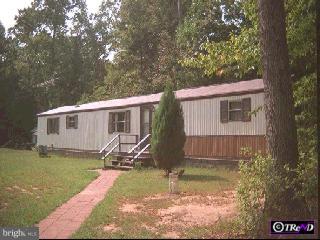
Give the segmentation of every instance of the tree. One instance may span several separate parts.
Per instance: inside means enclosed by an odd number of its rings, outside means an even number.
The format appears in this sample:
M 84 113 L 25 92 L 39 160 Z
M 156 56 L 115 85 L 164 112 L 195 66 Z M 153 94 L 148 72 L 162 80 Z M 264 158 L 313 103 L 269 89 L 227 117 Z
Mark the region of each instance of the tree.
M 38 101 L 37 111 L 41 111 L 58 106 L 76 104 L 84 93 L 91 94 L 93 89 L 96 84 L 103 81 L 105 73 L 104 65 L 106 61 L 103 57 L 107 51 L 105 47 L 107 37 L 105 33 L 102 38 L 99 26 L 94 26 L 94 23 L 89 18 L 86 5 L 84 0 L 63 0 L 59 1 L 47 0 L 34 0 L 30 7 L 20 10 L 16 20 L 16 25 L 10 30 L 10 34 L 16 43 L 18 55 L 15 66 L 22 77 L 18 83 L 32 90 Z
M 99 21 L 93 21 L 88 15 L 85 0 L 63 0 L 59 1 L 47 0 L 33 0 L 30 7 L 20 10 L 16 18 L 16 24 L 6 32 L 0 23 L 0 129 L 1 135 L 0 143 L 8 142 L 9 134 L 14 141 L 27 141 L 31 130 L 36 124 L 36 113 L 62 105 L 72 105 L 77 103 L 84 94 L 91 95 L 94 87 L 102 82 L 106 73 L 105 65 L 108 61 L 105 57 L 108 52 L 106 48 L 109 33 L 103 30 Z
M 211 78 L 219 75 L 224 79 L 237 79 L 241 80 L 259 77 L 262 75 L 261 56 L 259 46 L 258 0 L 248 0 L 240 2 L 244 17 L 243 22 L 238 30 L 234 32 L 230 32 L 229 39 L 211 40 L 202 44 L 199 50 L 195 50 L 185 58 L 184 65 L 196 68 L 201 69 L 204 74 Z M 298 81 L 307 74 L 315 73 L 316 65 L 315 53 L 316 34 L 316 30 L 314 26 L 316 21 L 315 0 L 300 1 L 298 0 L 289 0 L 285 2 L 286 14 L 286 23 L 288 46 L 289 52 L 290 68 L 294 81 Z
M 262 53 L 263 74 L 263 78 L 265 86 L 265 95 L 266 131 L 268 149 L 279 170 L 279 174 L 282 175 L 283 179 L 288 178 L 293 181 L 296 176 L 294 172 L 297 168 L 298 160 L 297 132 L 294 114 L 294 105 L 293 98 L 292 81 L 289 70 L 289 60 L 288 47 L 286 37 L 286 32 L 284 2 L 277 0 L 259 0 L 259 6 L 260 28 L 260 37 Z M 275 200 L 276 202 L 269 202 L 269 196 L 266 196 L 266 201 L 265 205 L 268 212 L 274 216 L 302 218 L 304 213 L 303 201 L 295 196 L 295 188 L 292 186 L 287 186 L 286 192 Z M 292 170 L 290 176 L 286 176 L 283 170 L 286 165 Z M 275 212 L 279 210 L 282 212 Z
M 181 106 L 179 102 L 176 98 L 171 84 L 166 86 L 165 91 L 162 96 L 158 107 L 155 112 L 152 127 L 151 149 L 152 155 L 155 161 L 157 167 L 165 170 L 167 176 L 171 172 L 172 168 L 178 165 L 184 158 L 184 150 L 183 150 L 186 138 L 184 130 L 184 125 L 183 112 Z
M 35 108 L 34 98 L 30 89 L 24 89 L 19 83 L 19 79 L 20 77 L 15 68 L 15 62 L 17 55 L 16 48 L 11 39 L 6 37 L 4 29 L 0 21 L 0 145 L 4 144 L 11 140 L 11 144 L 24 142 L 29 140 L 31 135 L 30 131 L 35 125 L 34 117 L 36 113 Z
M 82 102 L 101 98 L 124 97 L 139 94 L 145 94 L 159 92 L 163 90 L 167 80 L 170 79 L 179 88 L 202 84 L 198 79 L 202 77 L 198 74 L 198 70 L 189 69 L 182 67 L 179 61 L 183 57 L 181 50 L 176 43 L 176 32 L 186 13 L 191 4 L 189 0 L 163 0 L 148 1 L 144 0 L 136 1 L 122 0 L 120 6 L 119 1 L 106 0 L 101 3 L 99 14 L 94 18 L 98 21 L 96 25 L 99 35 L 104 36 L 104 33 L 109 33 L 111 46 L 110 48 L 117 51 L 112 63 L 107 65 L 108 73 L 106 74 L 105 81 L 96 88 L 91 96 L 86 95 L 82 98 Z
M 231 33 L 238 34 L 240 31 L 242 26 L 246 23 L 246 19 L 243 13 L 242 2 L 233 0 L 221 0 L 217 1 L 205 0 L 191 0 L 192 4 L 190 6 L 182 23 L 178 26 L 177 39 L 178 44 L 185 49 L 195 50 L 199 50 L 200 45 L 205 42 L 218 42 L 229 39 Z

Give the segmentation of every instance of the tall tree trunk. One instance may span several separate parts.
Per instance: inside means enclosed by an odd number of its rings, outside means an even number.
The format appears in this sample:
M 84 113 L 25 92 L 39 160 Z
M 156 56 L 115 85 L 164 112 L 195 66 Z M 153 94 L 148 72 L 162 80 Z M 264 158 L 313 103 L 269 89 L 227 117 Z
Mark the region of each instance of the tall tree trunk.
M 178 19 L 178 25 L 180 23 L 181 15 L 181 11 L 180 7 L 181 9 L 180 4 L 180 0 L 177 0 L 177 5 Z
M 292 83 L 289 71 L 289 63 L 288 48 L 286 38 L 286 32 L 284 0 L 259 0 L 259 6 L 260 28 L 260 38 L 262 51 L 263 73 L 263 79 L 265 86 L 265 109 L 267 126 L 266 130 L 268 149 L 272 157 L 276 161 L 277 169 L 283 169 L 284 164 L 288 164 L 291 169 L 296 169 L 298 161 L 297 132 L 294 115 L 294 109 Z M 295 193 L 295 189 L 290 187 L 283 195 L 278 197 L 273 203 L 268 202 L 268 195 L 266 199 L 266 207 L 271 207 L 270 213 L 277 215 L 274 209 L 278 208 L 284 218 L 286 216 L 298 217 L 304 212 L 303 207 L 303 201 L 294 197 Z M 295 178 L 294 172 L 289 176 L 282 175 L 283 179 L 288 176 L 291 181 Z M 283 170 L 279 174 L 285 174 Z

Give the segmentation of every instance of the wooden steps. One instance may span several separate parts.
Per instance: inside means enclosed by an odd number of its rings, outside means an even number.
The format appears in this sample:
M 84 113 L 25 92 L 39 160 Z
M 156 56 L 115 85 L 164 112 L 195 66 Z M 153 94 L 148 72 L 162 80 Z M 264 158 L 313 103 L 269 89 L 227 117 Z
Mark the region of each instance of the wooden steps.
M 148 134 L 145 136 L 138 142 L 139 136 L 130 134 L 118 134 L 112 138 L 98 153 L 102 155 L 101 159 L 105 161 L 104 162 L 105 167 L 111 168 L 124 169 L 132 169 L 136 162 L 141 162 L 141 166 L 149 166 L 153 163 L 151 155 L 148 148 L 150 147 L 149 139 L 152 134 Z M 128 136 L 135 137 L 135 142 L 121 142 L 121 136 Z M 121 151 L 121 145 L 135 145 L 126 152 Z M 112 158 L 108 165 L 106 161 L 108 157 Z M 117 152 L 113 151 L 117 150 Z
M 152 166 L 153 164 L 153 162 L 152 157 L 150 153 L 146 153 L 142 154 L 136 159 L 133 162 L 132 160 L 135 155 L 136 154 L 132 154 L 128 155 L 128 153 L 117 152 L 117 153 L 110 154 L 111 159 L 109 162 L 109 164 L 106 164 L 105 168 L 110 169 L 130 170 L 134 168 L 134 163 L 137 162 L 141 162 L 141 165 L 144 166 Z
M 112 165 L 109 165 L 105 166 L 105 169 L 115 169 L 128 171 L 134 168 L 132 167 L 134 166 L 122 166 Z

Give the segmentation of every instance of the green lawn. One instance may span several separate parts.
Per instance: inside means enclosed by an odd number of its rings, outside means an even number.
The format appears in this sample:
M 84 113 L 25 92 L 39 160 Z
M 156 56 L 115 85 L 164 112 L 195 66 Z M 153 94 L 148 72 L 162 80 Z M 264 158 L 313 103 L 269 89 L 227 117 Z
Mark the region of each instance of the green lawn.
M 142 211 L 135 213 L 128 213 L 121 211 L 122 206 L 127 203 L 134 203 L 138 204 L 144 201 L 145 198 L 156 194 L 165 196 L 168 191 L 168 179 L 163 176 L 163 172 L 155 169 L 146 169 L 144 170 L 132 170 L 121 175 L 115 182 L 114 186 L 110 189 L 106 198 L 95 208 L 90 216 L 77 232 L 73 236 L 73 238 L 162 238 L 165 233 L 171 231 L 166 227 L 156 225 L 158 223 L 157 214 L 151 214 L 157 210 L 168 208 L 175 200 L 170 198 L 158 199 L 146 202 Z M 204 168 L 189 168 L 185 168 L 185 173 L 179 180 L 179 185 L 182 195 L 219 195 L 222 190 L 234 190 L 238 179 L 238 173 L 234 170 L 229 170 L 221 167 L 208 169 Z M 224 230 L 228 232 L 230 224 L 222 221 L 219 226 L 191 227 L 180 236 L 188 238 L 197 237 L 197 238 L 213 236 L 212 230 L 217 229 Z M 103 231 L 104 226 L 109 226 L 117 228 L 112 231 Z M 150 226 L 151 230 L 145 228 L 146 225 Z
M 106 198 L 95 208 L 90 216 L 73 236 L 75 238 L 162 238 L 166 233 L 171 231 L 168 227 L 156 225 L 159 221 L 157 210 L 165 209 L 172 207 L 175 201 L 182 197 L 194 196 L 219 195 L 225 190 L 231 190 L 235 188 L 238 178 L 238 172 L 221 167 L 208 169 L 204 168 L 185 168 L 185 173 L 179 180 L 181 194 L 174 198 L 168 197 L 168 179 L 163 176 L 163 172 L 155 169 L 132 170 L 124 173 L 116 180 L 114 185 L 109 191 Z M 0 226 L 32 226 L 47 216 L 56 208 L 80 191 L 99 174 L 87 170 L 102 167 L 103 162 L 99 160 L 68 158 L 53 155 L 47 158 L 39 158 L 37 152 L 17 150 L 0 149 Z M 179 232 L 180 237 L 193 238 L 223 237 L 228 235 L 234 224 L 233 220 L 221 221 L 217 224 L 196 227 L 192 226 Z M 123 212 L 122 207 L 126 204 L 138 204 L 144 202 L 142 211 L 135 213 Z M 116 228 L 111 231 L 102 230 L 106 225 Z M 161 196 L 150 201 L 146 201 L 146 197 Z
M 30 151 L 1 149 L 0 147 L 0 226 L 32 226 L 47 216 L 57 207 L 79 192 L 90 182 L 99 175 L 95 172 L 86 170 L 103 166 L 102 161 L 89 159 L 82 159 L 68 158 L 53 156 L 46 158 L 39 158 L 37 152 Z

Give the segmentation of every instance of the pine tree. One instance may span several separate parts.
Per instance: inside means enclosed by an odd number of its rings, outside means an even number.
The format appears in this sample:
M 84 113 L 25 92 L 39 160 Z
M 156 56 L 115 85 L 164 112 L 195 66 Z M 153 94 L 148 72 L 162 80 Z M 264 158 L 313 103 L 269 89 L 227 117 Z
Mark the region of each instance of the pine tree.
M 158 107 L 156 110 L 153 121 L 152 131 L 151 146 L 151 151 L 157 167 L 165 170 L 167 176 L 171 172 L 172 168 L 178 165 L 184 158 L 184 150 L 183 150 L 186 139 L 184 129 L 184 125 L 183 112 L 179 101 L 175 97 L 172 85 L 167 85 L 165 91 L 162 96 Z

